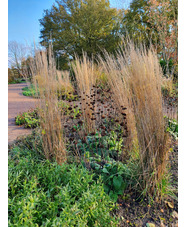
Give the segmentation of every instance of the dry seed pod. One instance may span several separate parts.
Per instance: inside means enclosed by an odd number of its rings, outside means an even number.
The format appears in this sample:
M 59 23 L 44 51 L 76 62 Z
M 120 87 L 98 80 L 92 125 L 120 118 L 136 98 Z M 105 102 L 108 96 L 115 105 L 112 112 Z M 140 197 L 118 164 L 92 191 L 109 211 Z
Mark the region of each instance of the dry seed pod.
M 101 132 L 101 136 L 106 136 L 106 134 L 103 130 L 103 132 Z
M 93 132 L 89 134 L 93 136 L 94 134 L 95 136 L 95 132 Z
M 82 125 L 83 123 L 82 119 L 81 121 L 80 119 L 78 122 L 79 125 Z

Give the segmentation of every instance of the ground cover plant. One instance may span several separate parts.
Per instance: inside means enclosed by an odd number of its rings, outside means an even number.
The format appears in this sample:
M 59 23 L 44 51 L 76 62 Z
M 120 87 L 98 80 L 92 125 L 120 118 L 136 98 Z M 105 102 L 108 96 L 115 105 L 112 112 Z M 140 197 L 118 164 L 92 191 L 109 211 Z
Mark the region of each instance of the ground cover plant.
M 77 166 L 76 164 L 64 164 L 60 166 L 55 162 L 52 163 L 46 160 L 34 150 L 22 149 L 18 147 L 14 147 L 9 154 L 9 223 L 8 221 L 9 226 L 81 226 L 117 226 L 116 218 L 109 213 L 114 209 L 115 205 L 104 191 L 103 184 L 100 178 L 94 182 L 93 177 L 94 175 L 81 166 Z
M 111 158 L 107 158 L 104 163 L 100 155 L 96 155 L 93 157 L 87 152 L 81 162 L 73 156 L 69 155 L 67 163 L 62 168 L 56 164 L 55 159 L 51 160 L 50 162 L 45 160 L 40 134 L 35 130 L 32 135 L 20 140 L 15 144 L 16 148 L 11 149 L 9 153 L 10 162 L 14 164 L 14 173 L 14 177 L 17 169 L 21 170 L 16 173 L 19 173 L 23 176 L 25 172 L 25 176 L 28 180 L 34 176 L 41 174 L 39 169 L 42 169 L 42 175 L 36 179 L 43 182 L 47 178 L 47 184 L 36 184 L 39 192 L 49 188 L 50 186 L 58 183 L 56 177 L 48 177 L 56 175 L 60 177 L 58 179 L 63 178 L 62 176 L 61 169 L 67 168 L 70 172 L 72 167 L 76 169 L 75 177 L 77 178 L 78 169 L 86 168 L 86 172 L 92 175 L 92 180 L 97 182 L 97 181 L 101 176 L 103 184 L 102 185 L 105 193 L 109 195 L 111 203 L 116 202 L 117 200 L 116 206 L 120 208 L 113 210 L 110 214 L 118 216 L 120 222 L 118 226 L 144 226 L 148 223 L 155 223 L 158 227 L 162 223 L 170 225 L 177 222 L 177 202 L 171 197 L 166 197 L 166 199 L 161 201 L 153 201 L 149 202 L 148 198 L 144 197 L 143 198 L 132 189 L 135 184 L 135 176 L 134 174 L 135 164 L 130 166 L 121 162 L 115 161 Z M 174 151 L 170 152 L 171 177 L 171 186 L 176 185 L 177 180 L 176 176 L 177 172 L 177 166 L 175 156 L 177 153 L 174 147 Z M 27 190 L 29 187 L 29 181 L 27 180 L 27 187 L 25 189 L 25 195 L 21 194 L 23 191 L 16 191 L 15 193 L 17 197 L 23 199 L 27 194 Z M 15 182 L 21 187 L 23 188 L 22 177 L 19 184 L 19 179 Z M 52 195 L 59 189 L 57 189 L 46 192 Z M 38 211 L 38 214 L 42 214 L 42 210 L 34 209 Z M 44 212 L 53 213 L 50 209 Z M 48 197 L 47 202 L 53 200 Z M 69 219 L 73 219 L 71 215 L 68 215 Z M 20 213 L 23 206 L 20 204 Z M 167 182 L 165 185 L 165 190 L 167 187 Z M 14 220 L 14 215 L 10 217 Z M 10 211 L 8 216 L 12 215 Z M 32 175 L 29 177 L 29 172 Z M 16 207 L 16 202 L 13 206 Z M 21 165 L 17 167 L 18 164 L 22 164 Z M 63 224 L 63 217 L 61 221 Z M 124 189 L 123 193 L 120 192 Z M 89 224 L 84 226 L 90 226 Z M 55 167 L 57 170 L 54 171 Z M 33 190 L 34 194 L 35 190 Z M 92 196 L 90 200 L 91 202 Z M 50 207 L 56 206 L 54 205 Z
M 38 110 L 36 109 L 32 110 L 31 110 L 27 112 L 23 112 L 23 113 L 18 115 L 17 117 L 16 115 L 15 121 L 16 125 L 24 125 L 25 128 L 35 128 L 39 126 L 39 123 Z
M 167 122 L 167 130 L 166 128 L 167 132 L 169 132 L 177 141 L 178 137 L 178 124 L 177 120 L 173 119 L 170 119 L 165 116 L 165 118 Z
M 24 96 L 37 97 L 35 88 L 32 84 L 26 87 L 22 88 L 23 92 L 22 93 Z
M 17 80 L 13 80 L 9 82 L 7 83 L 9 84 L 16 84 L 25 83 L 25 80 L 23 79 L 15 79 Z

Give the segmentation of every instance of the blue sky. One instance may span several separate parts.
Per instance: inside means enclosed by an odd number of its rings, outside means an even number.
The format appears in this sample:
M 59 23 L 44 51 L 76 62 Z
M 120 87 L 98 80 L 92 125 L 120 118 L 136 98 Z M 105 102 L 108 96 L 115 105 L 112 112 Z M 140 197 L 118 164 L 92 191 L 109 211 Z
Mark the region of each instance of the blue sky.
M 10 41 L 15 40 L 15 41 L 24 43 L 26 41 L 31 42 L 35 39 L 36 42 L 40 41 L 39 40 L 40 30 L 39 19 L 41 19 L 43 14 L 44 9 L 48 9 L 51 8 L 51 7 L 54 2 L 54 0 L 8 0 L 8 40 Z
M 25 41 L 29 43 L 32 43 L 34 39 L 37 42 L 39 42 L 40 28 L 39 19 L 43 18 L 43 13 L 44 9 L 50 9 L 55 0 L 8 0 L 8 40 L 10 41 L 14 40 L 18 42 L 24 43 Z M 111 0 L 111 4 L 114 5 L 121 6 L 122 2 L 123 2 L 124 6 L 130 0 Z

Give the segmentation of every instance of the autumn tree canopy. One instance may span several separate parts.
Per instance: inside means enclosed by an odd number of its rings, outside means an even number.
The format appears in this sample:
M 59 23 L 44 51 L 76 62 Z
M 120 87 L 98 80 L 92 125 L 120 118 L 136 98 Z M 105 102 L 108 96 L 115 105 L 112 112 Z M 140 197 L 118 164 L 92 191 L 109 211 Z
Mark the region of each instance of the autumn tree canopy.
M 40 21 L 41 27 L 41 45 L 48 46 L 49 41 L 52 40 L 54 50 L 62 62 L 64 68 L 66 61 L 64 60 L 70 57 L 74 57 L 74 52 L 80 56 L 81 56 L 82 50 L 87 52 L 88 56 L 96 55 L 96 54 L 100 53 L 102 49 L 106 49 L 109 52 L 113 52 L 117 45 L 119 38 L 119 30 L 120 26 L 119 17 L 119 11 L 114 8 L 111 8 L 108 0 L 63 0 L 59 1 L 56 1 L 50 10 L 44 10 L 44 17 Z

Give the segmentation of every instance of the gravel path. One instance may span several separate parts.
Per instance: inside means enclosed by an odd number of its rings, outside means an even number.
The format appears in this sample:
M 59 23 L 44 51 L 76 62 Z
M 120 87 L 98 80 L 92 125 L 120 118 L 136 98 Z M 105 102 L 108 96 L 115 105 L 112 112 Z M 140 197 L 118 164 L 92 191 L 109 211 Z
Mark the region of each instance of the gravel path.
M 31 130 L 29 129 L 24 129 L 24 127 L 15 125 L 15 117 L 20 113 L 25 112 L 32 108 L 35 108 L 37 101 L 38 100 L 30 97 L 27 97 L 22 95 L 22 88 L 27 86 L 26 82 L 21 84 L 14 84 L 8 85 L 8 144 L 10 144 L 14 142 L 18 136 L 20 136 L 27 135 L 31 133 Z

